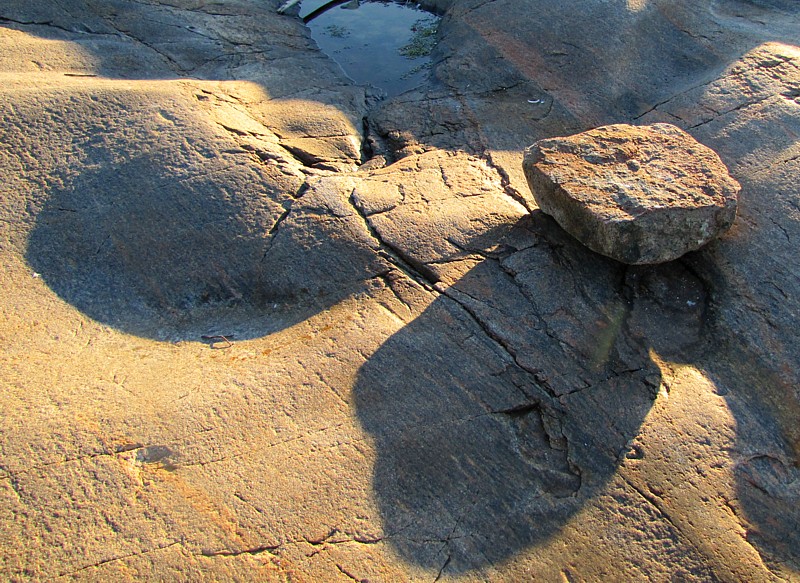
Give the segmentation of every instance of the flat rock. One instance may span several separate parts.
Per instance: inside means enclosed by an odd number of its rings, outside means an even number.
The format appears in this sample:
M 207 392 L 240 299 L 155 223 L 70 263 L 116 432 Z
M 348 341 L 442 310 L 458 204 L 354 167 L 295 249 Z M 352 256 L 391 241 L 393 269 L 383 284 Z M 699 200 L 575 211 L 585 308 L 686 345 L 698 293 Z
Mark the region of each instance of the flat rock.
M 610 125 L 571 136 L 540 140 L 526 150 L 523 166 L 528 183 L 541 210 L 550 215 L 567 231 L 594 251 L 628 264 L 653 264 L 667 262 L 699 248 L 728 230 L 735 220 L 739 187 L 715 152 L 673 125 L 660 123 L 649 126 Z

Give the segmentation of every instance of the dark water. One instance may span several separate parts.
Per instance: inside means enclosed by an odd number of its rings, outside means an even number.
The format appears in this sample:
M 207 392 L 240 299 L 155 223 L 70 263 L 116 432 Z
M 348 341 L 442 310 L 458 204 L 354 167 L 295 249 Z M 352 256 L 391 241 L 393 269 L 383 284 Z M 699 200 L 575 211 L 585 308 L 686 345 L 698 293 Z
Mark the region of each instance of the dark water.
M 394 96 L 419 86 L 427 77 L 430 60 L 429 55 L 434 42 L 439 18 L 413 4 L 387 1 L 364 1 L 354 0 L 331 8 L 319 14 L 313 13 L 326 2 L 318 0 L 303 0 L 301 16 L 305 18 L 314 38 L 321 50 L 334 59 L 355 83 L 374 86 L 382 90 L 389 96 Z

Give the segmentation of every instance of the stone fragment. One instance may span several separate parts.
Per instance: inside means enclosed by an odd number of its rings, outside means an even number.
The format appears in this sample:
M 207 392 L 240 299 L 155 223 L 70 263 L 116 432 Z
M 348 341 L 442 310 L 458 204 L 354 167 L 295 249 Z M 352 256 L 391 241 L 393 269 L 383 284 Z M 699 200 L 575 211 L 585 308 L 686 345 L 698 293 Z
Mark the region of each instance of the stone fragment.
M 654 264 L 673 260 L 690 251 L 698 249 L 730 228 L 736 216 L 737 195 L 740 188 L 716 153 L 673 125 L 660 123 L 649 126 L 610 125 L 571 136 L 540 140 L 526 150 L 523 167 L 530 188 L 541 210 L 550 215 L 568 232 L 594 251 L 628 264 Z

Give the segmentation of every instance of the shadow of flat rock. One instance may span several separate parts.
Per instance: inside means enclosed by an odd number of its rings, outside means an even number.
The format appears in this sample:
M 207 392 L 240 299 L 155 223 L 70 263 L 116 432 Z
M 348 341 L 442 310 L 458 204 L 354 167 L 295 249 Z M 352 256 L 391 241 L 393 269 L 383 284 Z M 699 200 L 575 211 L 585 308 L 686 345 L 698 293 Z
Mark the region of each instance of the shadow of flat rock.
M 736 422 L 736 438 L 731 453 L 737 495 L 729 504 L 745 528 L 747 542 L 756 548 L 764 561 L 779 576 L 792 581 L 800 571 L 800 402 L 798 395 L 798 363 L 797 336 L 789 331 L 796 329 L 796 296 L 777 291 L 778 304 L 767 312 L 759 312 L 754 307 L 753 296 L 760 301 L 770 297 L 766 294 L 743 295 L 740 290 L 748 285 L 761 286 L 765 281 L 752 277 L 743 282 L 734 280 L 735 273 L 730 264 L 720 263 L 714 254 L 693 256 L 692 261 L 719 288 L 719 296 L 710 307 L 714 313 L 708 337 L 714 339 L 703 358 L 696 361 L 716 386 Z M 787 277 L 772 264 L 785 255 L 768 256 L 762 249 L 780 249 L 761 230 L 747 242 L 760 251 L 756 261 L 786 289 L 796 289 L 797 281 Z M 781 213 L 780 200 L 768 199 L 767 204 Z M 741 256 L 743 265 L 735 264 L 734 268 L 748 267 L 745 256 Z M 758 322 L 765 314 L 769 314 L 767 321 Z M 788 224 L 794 232 L 797 222 Z
M 687 333 L 656 336 L 654 332 L 688 304 L 661 305 L 658 298 L 672 295 L 658 288 L 658 282 L 679 282 L 688 294 L 697 294 L 695 277 L 675 263 L 643 268 L 626 267 L 588 251 L 539 211 L 523 218 L 498 244 L 499 253 L 477 264 L 380 347 L 361 368 L 354 389 L 356 411 L 361 424 L 373 438 L 377 452 L 373 483 L 387 539 L 408 562 L 450 574 L 478 571 L 512 557 L 521 550 L 547 542 L 614 477 L 655 398 L 661 379 L 659 368 L 650 360 L 651 336 L 663 350 L 681 354 L 702 331 L 702 314 L 685 314 L 675 324 Z M 635 270 L 649 274 L 650 287 L 639 285 Z
M 738 499 L 732 504 L 747 525 L 747 540 L 755 547 L 770 566 L 791 581 L 800 571 L 800 429 L 798 425 L 800 406 L 792 396 L 796 387 L 778 371 L 745 347 L 733 345 L 725 347 L 708 371 L 713 378 L 722 379 L 727 391 L 726 401 L 737 421 L 737 434 L 735 475 Z

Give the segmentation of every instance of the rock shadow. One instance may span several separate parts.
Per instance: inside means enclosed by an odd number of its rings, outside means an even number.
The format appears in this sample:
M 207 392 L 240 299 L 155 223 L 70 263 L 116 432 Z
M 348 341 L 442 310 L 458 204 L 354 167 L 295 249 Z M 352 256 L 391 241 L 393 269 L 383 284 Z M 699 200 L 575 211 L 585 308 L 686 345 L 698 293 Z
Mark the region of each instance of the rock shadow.
M 52 64 L 44 53 L 38 66 L 65 77 L 69 95 L 63 103 L 43 90 L 42 109 L 35 102 L 27 113 L 47 129 L 31 138 L 15 136 L 12 123 L 9 149 L 31 158 L 26 163 L 32 176 L 41 168 L 33 161 L 48 148 L 71 150 L 62 158 L 75 166 L 48 169 L 30 181 L 35 189 L 19 196 L 35 223 L 30 232 L 20 225 L 19 239 L 27 237 L 25 259 L 58 296 L 88 316 L 124 332 L 162 340 L 222 336 L 244 339 L 266 335 L 305 319 L 362 288 L 363 281 L 386 268 L 360 218 L 342 210 L 339 200 L 325 199 L 301 168 L 305 165 L 328 170 L 354 166 L 360 155 L 357 131 L 365 108 L 363 88 L 352 87 L 332 63 L 316 50 L 301 21 L 275 15 L 276 4 L 243 6 L 223 10 L 134 3 L 109 11 L 88 5 L 70 10 L 60 6 L 16 2 L 0 10 L 3 27 L 70 46 L 58 48 Z M 264 90 L 254 98 L 263 101 L 248 118 L 236 107 L 216 107 L 233 99 L 212 85 L 188 94 L 185 78 L 249 82 Z M 110 88 L 105 79 L 134 79 L 134 84 Z M 230 26 L 230 39 L 218 26 L 222 16 Z M 278 122 L 282 138 L 278 138 L 266 121 Z M 319 103 L 320 110 L 309 113 L 304 102 Z M 155 80 L 170 80 L 170 95 Z M 195 110 L 194 100 L 209 102 Z
M 406 562 L 453 574 L 490 567 L 552 537 L 612 479 L 657 396 L 661 380 L 660 370 L 650 357 L 651 347 L 667 353 L 684 354 L 701 341 L 706 318 L 706 290 L 696 276 L 680 262 L 650 267 L 628 267 L 588 251 L 557 226 L 553 220 L 538 211 L 522 219 L 499 243 L 497 253 L 472 268 L 411 322 L 385 342 L 360 369 L 354 391 L 357 416 L 377 447 L 373 484 L 387 538 Z M 398 286 L 395 291 L 399 298 L 406 292 Z
M 705 371 L 725 395 L 727 405 L 736 420 L 737 430 L 734 472 L 738 498 L 732 504 L 746 528 L 746 540 L 754 546 L 770 569 L 790 580 L 800 574 L 800 425 L 800 402 L 797 395 L 797 387 L 776 367 L 745 345 L 734 340 L 723 344 L 713 355 Z
M 360 288 L 364 280 L 385 269 L 373 248 L 374 242 L 355 213 L 341 213 L 340 191 L 322 181 L 291 194 L 272 190 L 252 171 L 233 164 L 210 173 L 170 171 L 163 163 L 166 152 L 138 155 L 122 163 L 101 165 L 99 170 L 78 175 L 67 187 L 51 191 L 37 213 L 24 258 L 57 295 L 93 319 L 128 333 L 163 340 L 196 339 L 218 335 L 237 340 L 263 336 L 298 322 L 338 302 Z
M 763 319 L 753 314 L 754 298 L 745 296 L 729 279 L 731 274 L 717 268 L 722 256 L 714 252 L 693 254 L 690 261 L 708 284 L 721 291 L 710 305 L 710 326 L 704 351 L 692 361 L 713 383 L 736 421 L 736 442 L 731 454 L 737 495 L 729 504 L 745 528 L 747 541 L 756 548 L 767 566 L 780 576 L 791 579 L 800 573 L 800 423 L 800 391 L 797 376 L 800 366 L 797 336 L 788 331 L 795 320 L 793 299 L 778 294 L 784 301 Z M 741 321 L 751 324 L 760 321 L 762 326 L 743 326 Z

